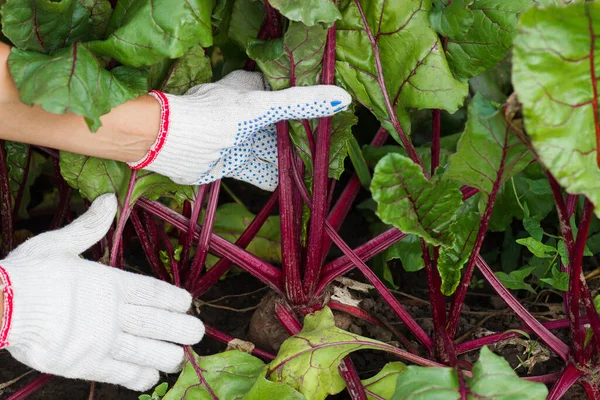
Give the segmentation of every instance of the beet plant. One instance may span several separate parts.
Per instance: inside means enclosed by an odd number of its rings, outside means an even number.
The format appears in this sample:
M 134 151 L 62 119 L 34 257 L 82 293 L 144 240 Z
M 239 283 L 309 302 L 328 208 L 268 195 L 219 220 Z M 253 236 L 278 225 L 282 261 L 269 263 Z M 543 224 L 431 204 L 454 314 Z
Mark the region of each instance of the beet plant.
M 590 399 L 600 399 L 597 379 L 600 325 L 590 281 L 583 272 L 600 248 L 600 179 L 597 38 L 600 31 L 600 4 L 580 0 L 220 0 L 214 1 L 118 0 L 1 0 L 2 40 L 14 46 L 8 62 L 23 102 L 56 113 L 72 112 L 84 117 L 91 131 L 99 129 L 101 116 L 114 107 L 153 89 L 177 94 L 241 68 L 263 72 L 272 90 L 319 84 L 337 84 L 353 95 L 353 107 L 330 118 L 277 123 L 279 188 L 269 196 L 240 183 L 218 181 L 197 187 L 179 185 L 153 172 L 130 170 L 124 163 L 9 142 L 0 142 L 0 201 L 3 257 L 22 240 L 23 224 L 43 207 L 54 210 L 48 228 L 63 226 L 77 209 L 104 193 L 115 192 L 121 206 L 113 229 L 88 256 L 117 268 L 125 268 L 128 251 L 140 246 L 153 276 L 186 288 L 199 299 L 235 267 L 254 277 L 271 289 L 251 322 L 250 330 L 262 334 L 260 344 L 238 339 L 208 324 L 207 335 L 235 349 L 203 357 L 186 347 L 186 362 L 176 384 L 140 398 L 187 399 L 322 399 L 345 390 L 351 399 L 475 399 L 559 399 L 578 383 Z M 465 298 L 479 285 L 499 298 L 521 324 L 520 328 L 463 337 Z M 548 374 L 518 376 L 508 362 L 491 351 L 513 339 L 541 347 L 561 364 Z M 432 327 L 423 327 L 394 293 L 398 276 L 410 276 L 423 269 Z M 544 290 L 560 297 L 562 318 L 540 321 L 524 300 Z M 356 368 L 352 358 L 361 349 L 396 358 L 370 377 Z M 350 213 L 362 213 L 371 239 L 352 249 L 342 226 Z M 393 342 L 358 334 L 336 320 L 334 312 L 391 331 Z M 396 327 L 368 310 L 360 300 L 373 296 L 394 314 Z M 30 203 L 40 175 L 57 186 L 44 200 Z M 10 397 L 20 400 L 52 379 L 44 374 Z M 234 193 L 265 200 L 262 209 L 254 216 Z M 272 334 L 274 324 L 283 328 L 287 337 L 281 344 Z M 468 353 L 479 351 L 476 363 Z M 355 269 L 352 280 L 342 278 Z

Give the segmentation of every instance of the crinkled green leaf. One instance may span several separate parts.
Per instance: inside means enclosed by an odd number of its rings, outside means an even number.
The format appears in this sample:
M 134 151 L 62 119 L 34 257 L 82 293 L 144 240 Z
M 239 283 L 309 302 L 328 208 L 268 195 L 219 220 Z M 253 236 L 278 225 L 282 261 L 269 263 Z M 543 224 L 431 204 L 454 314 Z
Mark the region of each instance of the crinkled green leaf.
M 203 48 L 199 45 L 195 45 L 186 52 L 181 58 L 177 59 L 171 67 L 168 77 L 161 87 L 162 91 L 173 94 L 181 95 L 191 88 L 197 85 L 210 82 L 212 77 L 212 72 L 211 63 Z
M 505 286 L 509 289 L 516 290 L 526 290 L 534 294 L 536 293 L 532 287 L 527 283 L 523 280 L 528 277 L 537 267 L 525 267 L 513 271 L 508 274 L 501 272 L 495 272 L 495 274 L 502 283 Z
M 483 347 L 478 360 L 473 367 L 471 378 L 464 377 L 465 387 L 461 388 L 468 393 L 467 399 L 471 400 L 480 399 L 509 400 L 541 400 L 546 398 L 548 391 L 544 384 L 520 379 L 510 366 L 506 360 L 490 351 L 487 347 Z M 391 400 L 445 400 L 460 399 L 461 383 L 458 378 L 457 371 L 451 368 L 432 368 L 409 366 L 406 371 L 398 376 L 397 381 L 396 391 Z
M 440 108 L 452 113 L 462 106 L 468 90 L 467 84 L 457 81 L 450 71 L 438 35 L 430 26 L 429 17 L 431 1 L 415 0 L 395 0 L 374 2 L 370 0 L 343 0 L 338 4 L 343 18 L 337 22 L 336 71 L 343 84 L 359 102 L 372 111 L 393 136 L 399 141 L 399 134 L 394 127 L 396 118 L 406 133 L 410 133 L 409 109 Z
M 290 20 L 301 22 L 305 25 L 309 26 L 313 26 L 319 23 L 323 23 L 330 27 L 336 20 L 341 19 L 341 15 L 333 1 L 329 0 L 271 0 L 270 3 L 275 9 L 279 10 L 281 14 Z
M 542 258 L 551 258 L 555 256 L 557 252 L 557 249 L 551 246 L 546 245 L 539 241 L 531 237 L 527 238 L 521 239 L 516 240 L 517 243 L 527 247 L 529 251 L 537 257 Z
M 321 400 L 326 398 L 328 394 L 335 394 L 344 389 L 345 383 L 338 371 L 338 367 L 343 358 L 352 351 L 379 348 L 386 345 L 381 342 L 345 331 L 336 327 L 331 309 L 325 307 L 324 309 L 306 316 L 302 331 L 286 340 L 281 346 L 277 357 L 270 363 L 267 378 L 273 381 L 285 383 L 302 393 L 309 400 Z
M 294 78 L 294 86 L 307 86 L 317 84 L 322 65 L 322 61 L 326 39 L 327 29 L 320 25 L 309 27 L 297 22 L 291 22 L 284 36 L 283 43 L 283 55 L 276 60 L 271 59 L 271 53 L 263 43 L 259 48 L 250 46 L 247 53 L 254 58 L 271 86 L 275 90 L 285 89 L 293 85 L 290 78 Z
M 461 276 L 461 270 L 471 255 L 478 232 L 481 219 L 480 214 L 474 211 L 467 211 L 453 222 L 448 229 L 452 238 L 451 246 L 442 246 L 439 251 L 439 256 L 437 266 L 442 282 L 441 289 L 442 293 L 447 296 L 453 294 L 460 282 Z
M 517 22 L 518 14 L 532 5 L 531 0 L 475 0 L 470 7 L 473 14 L 474 19 L 469 29 L 462 34 L 449 38 L 446 53 L 449 65 L 456 77 L 464 81 L 493 67 L 503 58 L 511 46 Z
M 164 59 L 160 61 L 147 68 L 148 74 L 148 84 L 149 88 L 157 90 L 161 90 L 170 73 L 173 66 L 177 60 L 168 59 Z
M 413 233 L 434 245 L 449 245 L 453 239 L 448 235 L 442 235 L 454 219 L 456 213 L 462 202 L 462 196 L 458 184 L 447 179 L 441 179 L 437 174 L 430 181 L 425 177 L 421 168 L 407 157 L 392 153 L 385 156 L 376 166 L 371 186 L 371 190 L 373 197 L 378 204 L 377 214 L 384 222 L 392 225 L 406 233 Z
M 131 176 L 131 170 L 125 163 L 71 153 L 62 151 L 60 159 L 60 167 L 62 175 L 69 185 L 80 192 L 82 196 L 91 201 L 104 193 L 115 193 L 122 204 L 125 198 Z M 137 180 L 131 197 L 130 206 L 142 195 L 150 199 L 156 199 L 161 196 L 172 193 L 187 192 L 191 199 L 190 187 L 176 184 L 167 177 L 149 171 L 141 170 L 137 172 Z
M 242 205 L 235 203 L 227 203 L 222 205 L 217 209 L 214 223 L 212 231 L 222 237 L 231 242 L 235 242 L 251 223 L 255 216 Z M 251 253 L 268 262 L 280 264 L 282 262 L 281 249 L 280 216 L 269 216 L 255 237 L 245 249 Z M 212 267 L 217 259 L 216 257 L 210 257 L 207 261 L 207 267 Z
M 245 400 L 270 400 L 274 399 L 297 400 L 305 400 L 305 397 L 300 393 L 290 386 L 284 383 L 274 382 L 266 379 L 265 375 L 268 371 L 268 367 L 265 367 L 248 393 L 242 398 Z
M 552 277 L 548 278 L 543 278 L 539 280 L 546 283 L 550 285 L 554 288 L 560 291 L 567 292 L 569 285 L 569 278 L 570 278 L 569 274 L 561 271 L 556 267 L 552 269 Z
M 397 377 L 406 370 L 406 364 L 399 362 L 391 362 L 386 364 L 380 372 L 374 376 L 368 379 L 362 380 L 362 384 L 365 389 L 365 392 L 369 400 L 389 399 L 394 394 L 397 380 Z
M 77 41 L 89 41 L 101 38 L 105 31 L 112 12 L 109 0 L 7 0 L 5 5 L 2 9 L 2 28 L 4 35 L 10 39 L 14 45 L 20 49 L 48 53 L 66 47 Z
M 108 29 L 109 33 L 105 40 L 90 42 L 89 47 L 97 54 L 110 58 L 115 58 L 124 65 L 136 67 L 153 65 L 165 58 L 180 58 L 192 45 L 199 44 L 204 47 L 212 46 L 212 27 L 211 22 L 212 2 L 200 0 L 175 1 L 169 0 L 119 0 L 111 17 Z
M 212 24 L 214 28 L 213 33 L 213 39 L 214 45 L 221 45 L 229 40 L 228 33 L 232 16 L 234 0 L 215 0 L 215 4 L 211 18 Z
M 244 352 L 233 350 L 209 356 L 201 357 L 193 352 L 193 356 L 205 380 L 219 399 L 239 400 L 244 398 L 261 374 L 265 365 L 260 359 Z M 213 400 L 212 396 L 201 382 L 191 361 L 187 360 L 177 381 L 173 387 L 162 400 Z
M 471 26 L 474 20 L 473 12 L 468 8 L 475 0 L 432 0 L 432 9 L 430 15 L 431 26 L 441 35 L 449 38 L 456 37 L 465 33 Z
M 595 213 L 600 216 L 600 170 L 598 166 L 597 136 L 600 129 L 598 118 L 597 76 L 600 69 L 595 57 L 598 51 L 598 43 L 595 36 L 600 30 L 600 3 L 587 3 L 560 8 L 550 7 L 542 9 L 532 8 L 520 18 L 519 33 L 515 39 L 513 81 L 523 107 L 527 132 L 542 162 L 569 193 L 586 195 L 595 206 Z
M 470 388 L 472 394 L 468 399 L 485 398 L 499 400 L 540 400 L 545 399 L 548 394 L 547 387 L 542 383 L 528 381 L 520 379 L 505 359 L 495 354 L 485 346 L 480 353 L 479 359 L 472 369 L 473 377 L 467 379 L 467 384 Z
M 332 117 L 330 154 L 329 177 L 339 179 L 340 175 L 344 172 L 344 162 L 348 154 L 348 142 L 353 138 L 352 133 L 352 127 L 358 122 L 358 118 L 354 115 L 354 111 L 351 105 L 349 109 L 338 113 Z M 307 137 L 306 129 L 303 123 L 296 121 L 291 121 L 290 137 L 295 147 L 297 152 L 303 160 L 305 167 L 305 173 L 311 174 L 313 166 L 310 146 Z M 314 119 L 308 122 L 316 141 L 318 120 Z
M 458 149 L 456 154 L 451 156 L 449 166 L 445 176 L 466 185 L 474 187 L 487 194 L 491 194 L 495 182 L 502 184 L 526 167 L 532 161 L 532 156 L 526 147 L 514 133 L 510 130 L 504 117 L 498 106 L 488 101 L 480 95 L 476 95 L 470 105 L 468 112 L 469 116 L 464 133 L 458 143 Z
M 59 114 L 70 112 L 83 116 L 91 130 L 95 131 L 101 126 L 100 118 L 114 107 L 147 92 L 147 77 L 145 73 L 125 67 L 119 67 L 109 72 L 102 67 L 85 44 L 76 44 L 49 55 L 26 51 L 13 48 L 9 57 L 9 67 L 20 93 L 21 99 L 27 105 L 40 105 L 48 112 Z
M 277 38 L 272 40 L 248 39 L 247 53 L 250 58 L 255 59 L 260 59 L 265 62 L 270 61 L 274 61 L 278 59 L 284 55 L 284 42 L 283 38 Z
M 255 39 L 258 35 L 259 30 L 265 15 L 265 7 L 261 0 L 236 0 L 234 1 L 229 30 L 229 36 L 233 42 L 245 50 L 249 39 Z

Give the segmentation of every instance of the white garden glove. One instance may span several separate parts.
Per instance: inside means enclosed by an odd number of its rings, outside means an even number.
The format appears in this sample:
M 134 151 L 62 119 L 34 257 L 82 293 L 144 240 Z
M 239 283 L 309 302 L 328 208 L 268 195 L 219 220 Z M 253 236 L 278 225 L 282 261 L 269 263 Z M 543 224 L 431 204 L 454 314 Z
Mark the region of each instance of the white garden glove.
M 185 314 L 193 300 L 188 292 L 156 279 L 127 272 L 82 259 L 79 255 L 104 236 L 113 221 L 117 208 L 117 199 L 112 194 L 99 197 L 86 213 L 64 228 L 39 235 L 25 242 L 0 262 L 0 279 L 4 293 L 4 314 L 0 334 L 0 348 L 6 347 L 15 359 L 39 371 L 66 377 L 118 384 L 134 390 L 145 391 L 157 383 L 160 371 L 172 373 L 179 370 L 184 359 L 183 349 L 176 344 L 196 344 L 204 336 L 204 326 L 197 318 Z
M 198 85 L 192 88 L 183 97 L 155 91 L 150 93 L 161 103 L 162 116 L 159 136 L 146 156 L 141 160 L 127 164 L 134 169 L 145 169 L 162 174 L 181 184 L 203 184 L 225 177 L 240 179 L 266 190 L 273 191 L 278 183 L 277 146 L 275 123 L 281 120 L 318 118 L 332 115 L 346 108 L 351 102 L 351 96 L 344 90 L 336 86 L 324 85 L 308 87 L 295 87 L 279 91 L 266 91 L 262 74 L 257 72 L 235 71 L 216 83 Z

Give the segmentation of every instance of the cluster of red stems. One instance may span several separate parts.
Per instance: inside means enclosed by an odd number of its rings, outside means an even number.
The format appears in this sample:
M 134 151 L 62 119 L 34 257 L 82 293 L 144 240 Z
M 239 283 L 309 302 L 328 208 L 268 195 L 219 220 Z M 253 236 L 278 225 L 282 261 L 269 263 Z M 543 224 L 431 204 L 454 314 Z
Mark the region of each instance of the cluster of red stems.
M 324 306 L 324 294 L 335 279 L 357 268 L 374 287 L 422 347 L 417 348 L 399 332 L 394 332 L 405 346 L 405 350 L 397 350 L 396 355 L 417 365 L 458 367 L 468 375 L 471 364 L 456 358 L 462 354 L 520 335 L 517 330 L 495 334 L 458 344 L 454 342 L 462 306 L 475 266 L 507 305 L 524 323 L 520 330 L 534 334 L 566 363 L 561 372 L 524 378 L 553 385 L 548 399 L 559 399 L 574 384 L 581 383 L 590 399 L 600 399 L 600 393 L 592 375 L 599 365 L 596 355 L 600 350 L 600 321 L 582 272 L 582 260 L 593 210 L 592 204 L 586 199 L 575 238 L 569 222 L 576 209 L 577 196 L 568 195 L 564 198 L 558 182 L 547 172 L 557 208 L 561 231 L 568 252 L 569 264 L 561 267 L 570 274 L 569 289 L 564 296 L 564 307 L 568 318 L 546 323 L 537 321 L 503 285 L 479 254 L 500 185 L 501 167 L 481 220 L 473 251 L 464 270 L 462 280 L 447 310 L 445 297 L 440 290 L 441 280 L 436 267 L 437 248 L 431 254 L 428 245 L 421 241 L 427 276 L 434 329 L 432 338 L 423 330 L 365 262 L 405 237 L 403 232 L 393 227 L 353 250 L 341 239 L 338 232 L 361 187 L 358 177 L 353 175 L 334 205 L 333 196 L 336 181 L 328 177 L 331 130 L 331 118 L 321 118 L 315 133 L 304 120 L 313 159 L 313 187 L 310 195 L 303 181 L 303 165 L 290 142 L 288 121 L 277 123 L 280 182 L 278 188 L 235 243 L 231 243 L 212 232 L 219 197 L 220 181 L 200 186 L 193 202 L 187 201 L 181 214 L 157 202 L 141 198 L 132 205 L 130 199 L 139 175 L 133 171 L 117 224 L 92 251 L 97 260 L 110 248 L 110 266 L 122 268 L 124 247 L 135 234 L 156 277 L 186 288 L 197 298 L 206 292 L 235 264 L 264 283 L 286 301 L 276 304 L 276 314 L 283 327 L 292 335 L 303 328 L 298 315 L 314 312 Z M 280 269 L 243 250 L 256 235 L 277 204 L 280 212 L 283 263 Z M 23 197 L 23 184 L 12 205 L 11 201 L 4 143 L 0 140 L 0 205 L 3 241 L 0 256 L 5 256 L 13 248 L 14 222 Z M 55 228 L 70 220 L 70 201 L 72 190 L 61 177 L 56 150 L 36 147 L 53 157 L 61 202 L 50 227 Z M 410 158 L 422 167 L 426 177 L 430 174 L 402 129 L 387 94 L 379 61 L 378 80 L 395 127 Z M 321 84 L 334 84 L 336 32 L 333 26 L 328 32 L 322 67 Z M 339 366 L 352 399 L 367 400 L 365 391 L 350 358 L 346 357 Z M 266 2 L 267 12 L 259 33 L 260 40 L 281 37 L 281 15 Z M 431 175 L 438 166 L 440 157 L 440 110 L 432 110 Z M 330 301 L 329 307 L 379 325 L 379 321 L 360 308 Z M 9 400 L 24 399 L 51 380 L 52 376 L 42 375 L 11 396 Z M 178 261 L 164 226 L 165 222 L 178 229 L 182 251 Z M 306 246 L 301 245 L 301 225 L 303 204 L 311 209 Z M 210 326 L 206 326 L 208 336 L 224 343 L 231 342 L 232 337 Z M 571 348 L 550 331 L 569 327 L 571 335 Z M 209 250 L 222 258 L 212 269 L 202 271 Z M 381 127 L 372 140 L 371 145 L 382 146 L 388 138 L 387 132 Z M 326 257 L 333 242 L 343 252 L 343 256 L 326 263 Z M 161 263 L 159 253 L 163 247 L 170 258 L 172 277 Z M 271 361 L 275 355 L 257 348 L 252 354 Z M 462 187 L 464 200 L 478 193 L 474 188 Z M 584 324 L 589 324 L 593 333 L 591 342 L 587 346 Z M 23 182 L 27 179 L 32 150 L 30 146 Z M 196 224 L 206 199 L 204 224 Z M 244 69 L 253 70 L 256 64 L 249 58 Z M 196 368 L 199 378 L 210 389 L 200 369 Z M 371 37 L 377 60 L 379 55 L 376 41 Z M 190 252 L 195 242 L 198 248 L 190 261 Z M 296 84 L 292 68 L 291 85 Z M 580 304 L 586 312 L 581 315 Z

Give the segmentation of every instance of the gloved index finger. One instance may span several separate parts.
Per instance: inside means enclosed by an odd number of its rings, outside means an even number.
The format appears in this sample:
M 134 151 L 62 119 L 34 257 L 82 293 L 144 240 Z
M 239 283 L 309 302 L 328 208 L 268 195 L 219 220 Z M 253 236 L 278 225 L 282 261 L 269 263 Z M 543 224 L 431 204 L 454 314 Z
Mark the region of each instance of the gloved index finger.
M 137 305 L 157 308 L 180 313 L 184 313 L 188 311 L 192 302 L 192 298 L 189 292 L 163 281 L 151 277 L 118 270 L 113 271 L 121 273 L 120 280 L 122 293 L 127 304 Z
M 256 112 L 259 116 L 259 120 L 264 119 L 268 123 L 274 123 L 282 120 L 301 119 L 310 119 L 331 116 L 347 108 L 350 104 L 352 100 L 351 96 L 343 89 L 339 87 L 331 85 L 317 85 L 319 86 L 297 87 L 271 92 L 254 92 L 249 96 L 250 106 L 254 108 L 260 108 Z

